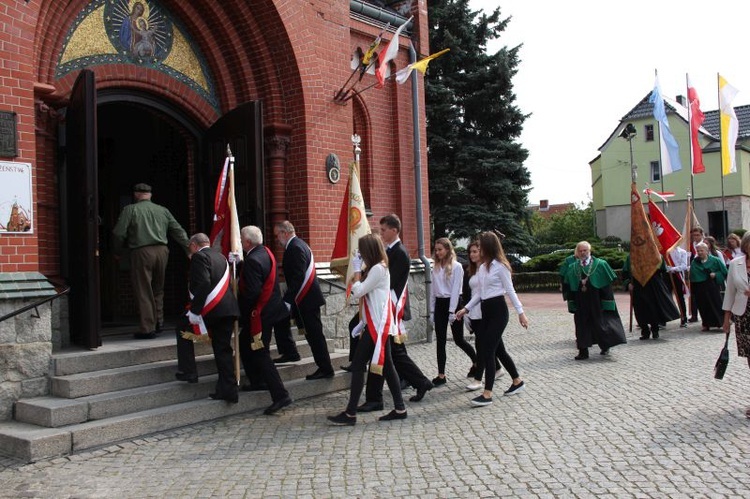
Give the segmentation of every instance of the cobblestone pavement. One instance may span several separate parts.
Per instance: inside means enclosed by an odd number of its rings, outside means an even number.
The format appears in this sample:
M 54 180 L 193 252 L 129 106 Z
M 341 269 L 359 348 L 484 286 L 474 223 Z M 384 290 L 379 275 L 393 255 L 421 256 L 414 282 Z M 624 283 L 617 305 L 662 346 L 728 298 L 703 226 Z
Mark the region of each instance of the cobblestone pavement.
M 430 392 L 421 403 L 408 403 L 408 420 L 378 423 L 375 413 L 360 414 L 356 427 L 330 427 L 325 417 L 344 409 L 348 391 L 299 402 L 274 418 L 252 413 L 185 428 L 81 454 L 24 465 L 0 461 L 0 497 L 403 497 L 750 497 L 750 422 L 743 414 L 750 402 L 750 370 L 732 344 L 730 366 L 723 381 L 712 379 L 712 367 L 725 339 L 720 332 L 700 333 L 697 323 L 684 330 L 671 323 L 657 341 L 638 341 L 637 329 L 628 334 L 629 344 L 614 348 L 609 356 L 600 356 L 594 347 L 589 361 L 576 362 L 571 318 L 558 295 L 525 295 L 521 295 L 532 323 L 528 332 L 523 332 L 514 317 L 504 337 L 527 385 L 525 392 L 511 397 L 496 396 L 491 407 L 472 408 L 468 400 L 477 394 L 464 392 L 469 361 L 456 346 L 448 345 L 448 384 Z M 435 375 L 435 344 L 410 345 L 409 351 L 430 378 Z M 628 326 L 626 296 L 618 296 L 624 324 Z M 510 382 L 504 371 L 495 387 L 497 396 Z M 386 393 L 386 411 L 391 403 Z

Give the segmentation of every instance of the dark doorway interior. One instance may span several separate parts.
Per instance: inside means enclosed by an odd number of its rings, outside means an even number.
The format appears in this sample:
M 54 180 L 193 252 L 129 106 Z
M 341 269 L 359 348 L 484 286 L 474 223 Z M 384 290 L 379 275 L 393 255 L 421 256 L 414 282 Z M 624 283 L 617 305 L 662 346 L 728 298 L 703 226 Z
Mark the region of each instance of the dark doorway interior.
M 98 143 L 100 242 L 101 315 L 103 334 L 131 333 L 137 331 L 138 316 L 130 280 L 128 255 L 116 260 L 112 246 L 112 232 L 122 207 L 132 202 L 132 186 L 143 181 L 153 187 L 153 202 L 167 207 L 185 230 L 189 231 L 188 149 L 194 145 L 186 137 L 180 126 L 155 109 L 137 103 L 113 102 L 98 106 Z M 164 309 L 167 328 L 182 311 L 187 299 L 187 275 L 189 262 L 183 249 L 170 240 L 170 254 L 166 275 Z

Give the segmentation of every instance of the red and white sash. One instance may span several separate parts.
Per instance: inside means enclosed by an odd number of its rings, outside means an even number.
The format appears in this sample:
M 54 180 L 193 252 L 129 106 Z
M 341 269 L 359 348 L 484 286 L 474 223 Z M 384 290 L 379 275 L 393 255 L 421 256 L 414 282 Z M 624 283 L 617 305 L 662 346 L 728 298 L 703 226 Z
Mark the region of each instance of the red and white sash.
M 309 291 L 313 284 L 316 278 L 315 264 L 312 252 L 310 250 L 310 261 L 307 269 L 306 269 L 304 278 L 301 286 L 295 297 L 295 302 L 298 307 Z
M 250 316 L 250 331 L 253 340 L 253 344 L 262 346 L 262 341 L 261 337 L 262 331 L 262 311 L 270 299 L 276 282 L 276 263 L 275 258 L 271 250 L 264 246 L 263 248 L 267 253 L 271 261 L 271 269 L 262 286 L 260 295 Z
M 392 305 L 390 297 L 383 303 L 379 322 L 375 324 L 371 311 L 372 306 L 368 297 L 363 300 L 363 308 L 368 331 L 375 345 L 373 354 L 370 365 L 370 371 L 376 374 L 382 375 L 385 358 L 387 342 L 393 323 Z
M 403 318 L 405 311 L 408 289 L 408 282 L 404 287 L 403 291 L 399 299 L 396 297 L 395 290 L 391 290 L 391 298 L 393 313 L 397 327 L 397 336 L 405 335 L 406 333 L 405 327 L 403 322 Z
M 228 262 L 227 262 L 224 274 L 217 284 L 209 293 L 206 299 L 206 302 L 200 314 L 199 324 L 193 325 L 194 335 L 206 334 L 207 330 L 203 318 L 207 314 L 219 303 L 229 289 L 229 283 L 230 279 L 229 266 Z M 194 293 L 189 292 L 191 301 L 194 299 Z

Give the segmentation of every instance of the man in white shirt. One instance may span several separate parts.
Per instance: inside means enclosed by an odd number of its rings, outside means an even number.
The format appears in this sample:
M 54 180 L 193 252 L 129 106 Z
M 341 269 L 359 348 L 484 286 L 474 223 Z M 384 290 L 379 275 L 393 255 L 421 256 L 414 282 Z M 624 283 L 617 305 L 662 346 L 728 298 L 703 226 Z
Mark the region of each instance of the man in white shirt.
M 669 275 L 669 283 L 674 294 L 680 311 L 681 320 L 680 327 L 687 327 L 687 311 L 685 301 L 685 295 L 689 296 L 689 292 L 685 277 L 685 273 L 689 270 L 689 256 L 686 250 L 677 245 L 673 250 L 668 253 L 666 261 Z

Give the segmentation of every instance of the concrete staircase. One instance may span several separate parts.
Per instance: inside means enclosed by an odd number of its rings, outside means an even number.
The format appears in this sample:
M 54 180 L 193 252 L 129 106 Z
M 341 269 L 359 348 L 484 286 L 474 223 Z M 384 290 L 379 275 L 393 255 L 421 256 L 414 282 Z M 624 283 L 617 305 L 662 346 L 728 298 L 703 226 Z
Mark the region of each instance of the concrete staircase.
M 176 381 L 174 375 L 177 370 L 175 339 L 160 337 L 152 340 L 105 339 L 104 345 L 95 351 L 84 350 L 65 352 L 53 355 L 50 379 L 51 396 L 19 400 L 15 407 L 15 421 L 0 423 L 0 453 L 29 462 L 102 446 L 225 416 L 263 409 L 272 403 L 268 392 L 241 392 L 238 405 L 207 399 L 216 382 L 215 366 L 209 345 L 196 345 L 196 360 L 200 378 L 197 385 Z M 298 400 L 348 388 L 351 377 L 340 371 L 331 379 L 308 381 L 303 377 L 316 369 L 309 347 L 304 340 L 296 344 L 302 358 L 300 362 L 278 365 L 279 372 L 292 398 Z M 329 348 L 334 367 L 347 363 L 345 353 L 337 353 L 329 341 Z M 271 356 L 277 356 L 274 345 Z

